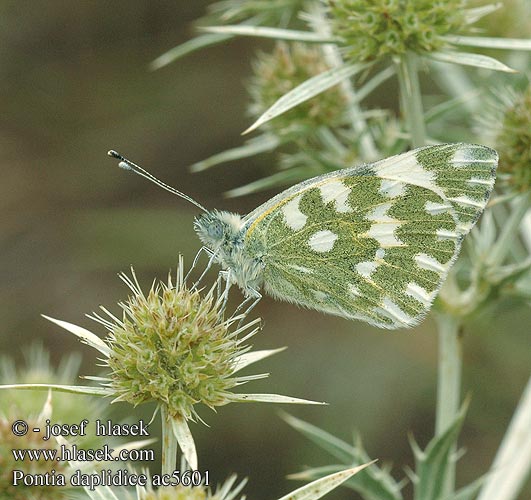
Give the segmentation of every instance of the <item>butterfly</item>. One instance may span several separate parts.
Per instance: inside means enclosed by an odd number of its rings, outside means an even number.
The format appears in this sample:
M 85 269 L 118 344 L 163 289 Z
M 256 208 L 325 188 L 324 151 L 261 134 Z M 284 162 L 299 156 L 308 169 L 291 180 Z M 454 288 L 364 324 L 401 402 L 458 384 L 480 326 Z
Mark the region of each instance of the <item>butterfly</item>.
M 485 208 L 494 185 L 498 158 L 496 151 L 481 145 L 459 143 L 423 147 L 373 163 L 331 172 L 299 183 L 275 196 L 245 216 L 225 211 L 208 210 L 186 195 L 167 185 L 114 151 L 108 154 L 119 159 L 121 167 L 132 170 L 196 205 L 203 213 L 195 219 L 194 228 L 209 255 L 225 271 L 228 282 L 238 285 L 245 295 L 259 300 L 261 288 L 274 298 L 346 318 L 362 320 L 378 327 L 390 329 L 415 326 L 426 315 L 459 252 L 463 239 L 476 222 Z

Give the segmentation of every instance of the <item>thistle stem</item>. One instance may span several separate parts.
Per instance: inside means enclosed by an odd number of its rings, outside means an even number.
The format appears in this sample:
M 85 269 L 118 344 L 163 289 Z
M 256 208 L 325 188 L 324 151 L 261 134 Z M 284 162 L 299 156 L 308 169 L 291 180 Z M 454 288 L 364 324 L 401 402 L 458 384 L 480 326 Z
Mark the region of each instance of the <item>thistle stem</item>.
M 415 148 L 425 145 L 426 139 L 426 135 L 422 102 L 417 66 L 417 56 L 412 52 L 407 52 L 399 59 L 397 71 L 399 83 L 400 101 L 403 114 L 409 130 L 411 145 Z
M 435 432 L 437 437 L 446 431 L 454 421 L 459 411 L 462 359 L 462 349 L 460 335 L 460 319 L 442 312 L 436 315 L 439 339 L 438 384 Z M 447 472 L 444 490 L 444 496 L 449 496 L 453 493 L 455 484 L 455 462 L 451 458 L 447 465 Z M 455 446 L 449 455 L 452 456 L 455 451 Z
M 167 474 L 171 475 L 176 469 L 176 463 L 178 443 L 173 431 L 172 425 L 172 421 L 168 414 L 166 406 L 162 404 L 161 408 L 162 428 L 162 474 Z

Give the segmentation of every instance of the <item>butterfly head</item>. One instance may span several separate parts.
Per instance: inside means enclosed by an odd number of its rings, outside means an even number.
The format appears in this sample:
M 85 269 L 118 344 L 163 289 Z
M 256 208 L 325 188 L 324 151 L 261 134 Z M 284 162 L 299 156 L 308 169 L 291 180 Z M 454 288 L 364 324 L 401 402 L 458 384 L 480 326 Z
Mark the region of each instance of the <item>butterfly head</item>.
M 241 239 L 243 223 L 241 215 L 223 211 L 212 210 L 204 213 L 195 219 L 194 224 L 194 228 L 198 236 L 202 243 L 215 252 L 225 244 L 232 246 Z

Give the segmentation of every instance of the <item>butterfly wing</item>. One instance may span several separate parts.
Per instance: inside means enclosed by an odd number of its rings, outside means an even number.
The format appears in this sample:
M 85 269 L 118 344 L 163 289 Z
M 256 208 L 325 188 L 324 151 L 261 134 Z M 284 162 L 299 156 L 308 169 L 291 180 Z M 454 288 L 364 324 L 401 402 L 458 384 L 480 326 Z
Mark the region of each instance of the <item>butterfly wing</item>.
M 383 328 L 409 327 L 417 323 L 425 316 L 459 251 L 462 239 L 471 229 L 485 207 L 494 184 L 497 155 L 495 151 L 483 146 L 467 144 L 448 144 L 421 148 L 371 164 L 330 173 L 301 183 L 279 194 L 246 217 L 245 246 L 252 255 L 261 259 L 264 266 L 264 289 L 277 298 L 344 317 L 360 319 Z

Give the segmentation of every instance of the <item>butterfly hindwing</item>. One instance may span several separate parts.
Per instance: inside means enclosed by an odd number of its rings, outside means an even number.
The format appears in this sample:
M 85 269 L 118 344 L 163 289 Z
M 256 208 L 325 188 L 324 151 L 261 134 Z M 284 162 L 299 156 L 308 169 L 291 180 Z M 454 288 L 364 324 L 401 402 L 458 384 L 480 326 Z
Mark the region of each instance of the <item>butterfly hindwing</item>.
M 349 318 L 361 319 L 380 327 L 393 328 L 414 325 L 425 315 L 458 253 L 463 235 L 468 232 L 484 208 L 493 185 L 497 153 L 483 146 L 456 144 L 422 148 L 372 164 L 330 173 L 299 184 L 278 195 L 248 216 L 245 244 L 250 254 L 260 256 L 264 264 L 263 278 L 265 290 L 275 297 L 305 306 Z

